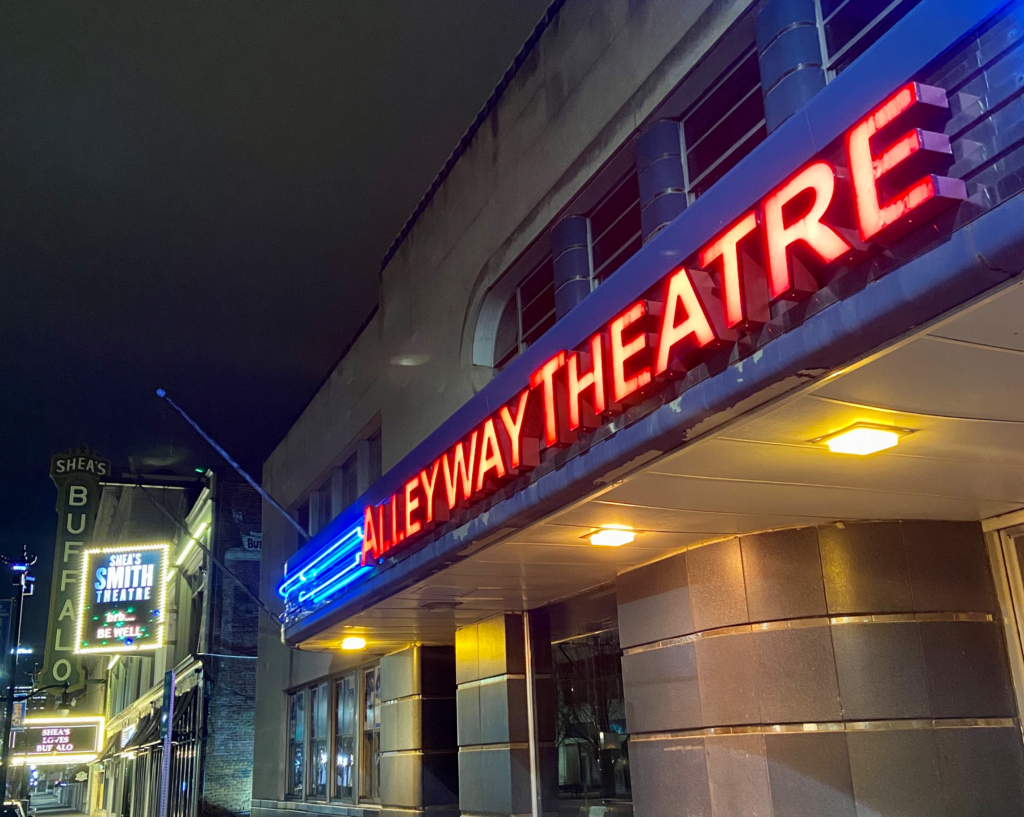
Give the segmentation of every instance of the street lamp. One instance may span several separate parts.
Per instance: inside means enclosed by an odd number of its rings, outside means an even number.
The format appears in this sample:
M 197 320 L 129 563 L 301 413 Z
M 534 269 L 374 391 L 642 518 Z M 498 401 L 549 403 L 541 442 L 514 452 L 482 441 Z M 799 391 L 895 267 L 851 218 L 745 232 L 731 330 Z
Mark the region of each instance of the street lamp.
M 24 596 L 33 594 L 34 577 L 29 574 L 29 569 L 36 561 L 36 556 L 30 556 L 23 546 L 23 558 L 19 563 L 0 554 L 0 561 L 10 566 L 14 574 L 12 582 L 15 588 L 14 607 L 12 614 L 14 629 L 14 644 L 5 657 L 7 662 L 8 684 L 4 707 L 5 714 L 2 735 L 2 752 L 0 752 L 0 794 L 6 802 L 8 771 L 10 766 L 11 736 L 18 653 L 21 634 L 23 602 Z

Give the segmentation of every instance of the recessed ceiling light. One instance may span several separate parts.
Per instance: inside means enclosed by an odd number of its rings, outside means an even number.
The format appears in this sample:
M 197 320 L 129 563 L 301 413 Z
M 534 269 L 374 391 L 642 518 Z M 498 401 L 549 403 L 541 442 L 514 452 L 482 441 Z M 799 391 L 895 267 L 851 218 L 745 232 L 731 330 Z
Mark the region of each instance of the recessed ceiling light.
M 348 651 L 355 651 L 364 649 L 366 646 L 366 641 L 364 638 L 356 636 L 350 636 L 344 638 L 341 645 L 342 649 Z
M 833 453 L 849 454 L 864 456 L 895 447 L 903 436 L 913 433 L 912 429 L 900 428 L 867 423 L 856 423 L 844 429 L 814 440 L 812 442 L 825 445 Z
M 590 537 L 591 544 L 595 546 L 610 547 L 617 547 L 634 542 L 635 537 L 635 531 L 624 527 L 610 526 L 605 526 L 600 530 L 593 533 Z

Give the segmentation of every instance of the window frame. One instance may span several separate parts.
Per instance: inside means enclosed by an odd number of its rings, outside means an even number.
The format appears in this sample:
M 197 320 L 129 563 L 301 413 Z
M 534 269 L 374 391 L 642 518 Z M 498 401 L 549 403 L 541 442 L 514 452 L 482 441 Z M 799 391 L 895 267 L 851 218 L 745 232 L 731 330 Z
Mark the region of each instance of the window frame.
M 304 801 L 307 799 L 307 787 L 306 783 L 308 752 L 308 708 L 306 704 L 308 696 L 308 686 L 286 691 L 286 707 L 287 727 L 285 745 L 286 770 L 284 800 Z M 294 746 L 299 746 L 302 756 L 301 785 L 302 789 L 301 794 L 296 794 L 294 785 L 293 750 Z M 302 699 L 302 710 L 301 739 L 296 739 L 292 721 L 298 722 L 293 716 L 293 701 L 300 695 Z
M 362 792 L 362 757 L 365 726 L 362 710 L 365 701 L 367 672 L 374 669 L 379 680 L 380 658 L 372 661 L 315 679 L 284 691 L 287 726 L 285 740 L 285 756 L 286 768 L 284 800 L 293 802 L 334 803 L 350 806 L 364 804 L 379 805 L 379 765 L 377 772 L 378 797 L 372 797 Z M 343 795 L 337 783 L 337 770 L 339 686 L 347 679 L 354 681 L 353 739 L 353 792 L 351 796 Z M 326 732 L 323 740 L 328 750 L 326 790 L 324 795 L 313 794 L 314 765 L 311 761 L 313 749 L 313 689 L 326 687 L 327 715 Z M 296 795 L 291 786 L 293 771 L 292 767 L 293 747 L 299 743 L 293 740 L 291 708 L 293 699 L 300 694 L 303 699 L 303 736 L 301 743 L 303 762 L 301 795 Z M 373 729 L 378 735 L 378 744 L 381 729 L 379 725 Z M 378 701 L 378 718 L 382 708 L 382 701 Z

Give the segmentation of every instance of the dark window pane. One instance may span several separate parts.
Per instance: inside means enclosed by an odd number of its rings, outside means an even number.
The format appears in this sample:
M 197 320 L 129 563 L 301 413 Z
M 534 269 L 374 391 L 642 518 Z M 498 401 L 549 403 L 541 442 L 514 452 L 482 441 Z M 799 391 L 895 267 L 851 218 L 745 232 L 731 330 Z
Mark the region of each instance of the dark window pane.
M 756 88 L 717 126 L 693 149 L 688 152 L 688 162 L 691 182 L 696 183 L 700 176 L 730 152 L 732 148 L 746 139 L 751 131 L 763 122 L 763 102 L 759 88 Z M 738 157 L 731 160 L 733 165 L 738 161 Z
M 821 13 L 823 19 L 827 19 L 832 14 L 840 7 L 849 2 L 859 2 L 859 0 L 820 0 Z
M 368 440 L 369 448 L 369 481 L 371 485 L 382 476 L 382 441 L 381 430 L 377 430 Z
M 642 237 L 638 229 L 633 238 L 621 247 L 618 252 L 605 263 L 596 273 L 599 281 L 604 281 L 642 247 Z
M 524 308 L 546 287 L 553 283 L 553 267 L 552 260 L 549 254 L 524 280 L 519 286 L 521 303 Z
M 329 478 L 321 487 L 318 491 L 319 496 L 318 503 L 318 530 L 323 528 L 333 519 L 332 506 L 332 488 L 331 481 Z
M 623 213 L 636 206 L 639 201 L 639 185 L 636 171 L 631 169 L 616 185 L 603 201 L 595 207 L 590 217 L 592 239 L 596 244 L 608 229 L 618 221 Z
M 535 335 L 536 328 L 546 317 L 550 313 L 554 311 L 555 305 L 553 282 L 549 281 L 548 286 L 535 297 L 532 302 L 528 303 L 523 298 L 522 303 L 522 327 L 524 342 Z
M 499 366 L 518 353 L 519 334 L 517 303 L 515 293 L 506 304 L 499 321 L 494 348 L 494 366 Z
M 635 172 L 631 170 L 604 201 L 596 207 L 591 216 L 592 256 L 595 277 L 599 280 L 604 279 L 638 248 L 641 226 L 638 179 Z
M 550 328 L 554 325 L 556 318 L 553 305 L 551 311 L 529 332 L 524 334 L 524 345 L 528 346 L 534 342 Z
M 826 46 L 831 60 L 846 46 L 858 40 L 841 58 L 842 66 L 833 66 L 840 70 L 865 50 L 921 0 L 851 0 L 835 12 L 824 24 Z
M 755 147 L 767 137 L 766 127 L 762 124 L 757 130 L 741 143 L 735 147 L 734 151 L 696 184 L 691 191 L 695 197 L 698 197 L 717 181 Z
M 345 509 L 352 504 L 358 497 L 358 459 L 357 455 L 352 455 L 342 466 L 342 505 Z
M 752 89 L 761 87 L 756 51 L 752 50 L 749 54 L 744 55 L 733 69 L 718 85 L 711 88 L 705 98 L 684 117 L 683 124 L 685 142 L 689 151 L 717 125 L 717 124 L 736 104 L 740 100 L 746 97 Z M 722 153 L 729 146 L 723 144 Z

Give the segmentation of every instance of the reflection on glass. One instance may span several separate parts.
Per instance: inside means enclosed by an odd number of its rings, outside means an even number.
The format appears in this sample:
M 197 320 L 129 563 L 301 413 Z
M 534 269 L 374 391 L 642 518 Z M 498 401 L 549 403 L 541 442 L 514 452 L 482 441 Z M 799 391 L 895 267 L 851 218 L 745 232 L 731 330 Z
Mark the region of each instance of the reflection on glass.
M 618 635 L 616 629 L 552 645 L 556 689 L 556 738 L 558 753 L 558 803 L 553 805 L 560 814 L 578 814 L 581 806 L 592 804 L 604 806 L 602 813 L 607 815 L 632 814 L 628 748 Z
M 302 798 L 304 791 L 304 776 L 305 758 L 304 751 L 305 729 L 305 692 L 301 691 L 290 695 L 289 716 L 289 737 L 287 794 L 293 797 Z
M 336 683 L 337 715 L 335 758 L 336 770 L 335 793 L 337 797 L 351 802 L 354 794 L 355 772 L 356 681 L 356 677 L 350 674 Z
M 360 757 L 360 796 L 369 799 L 379 799 L 380 769 L 380 675 L 378 666 L 363 671 L 364 697 L 362 730 L 363 736 Z
M 328 684 L 324 682 L 310 689 L 310 761 L 311 763 L 309 796 L 314 797 L 325 797 L 327 790 L 328 764 Z

